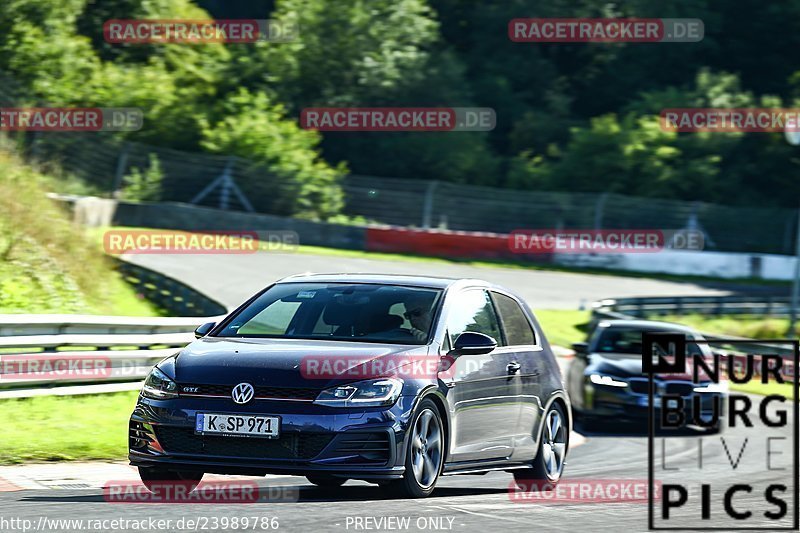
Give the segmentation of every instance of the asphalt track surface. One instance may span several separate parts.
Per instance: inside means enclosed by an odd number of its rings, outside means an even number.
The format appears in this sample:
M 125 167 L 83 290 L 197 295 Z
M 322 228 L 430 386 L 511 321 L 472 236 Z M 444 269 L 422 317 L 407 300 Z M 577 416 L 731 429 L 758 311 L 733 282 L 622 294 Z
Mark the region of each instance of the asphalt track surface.
M 230 308 L 237 306 L 258 291 L 279 278 L 305 272 L 330 273 L 334 272 L 426 275 L 462 278 L 478 278 L 505 286 L 518 292 L 533 309 L 577 309 L 582 305 L 589 306 L 595 300 L 612 297 L 650 296 L 715 295 L 729 294 L 737 285 L 722 283 L 679 282 L 652 279 L 511 268 L 474 266 L 459 263 L 393 260 L 299 253 L 261 252 L 256 254 L 194 255 L 170 254 L 130 254 L 125 256 L 126 260 L 163 273 L 190 285 Z
M 246 517 L 277 518 L 279 531 L 305 532 L 324 531 L 461 531 L 465 532 L 598 531 L 646 532 L 648 509 L 647 502 L 571 503 L 545 501 L 555 493 L 523 492 L 523 501 L 513 501 L 508 491 L 513 476 L 502 471 L 481 476 L 452 476 L 442 478 L 432 496 L 421 500 L 390 499 L 375 485 L 352 481 L 337 489 L 319 489 L 308 484 L 304 478 L 274 477 L 258 480 L 262 489 L 297 501 L 232 504 L 214 503 L 107 503 L 100 489 L 71 489 L 29 490 L 0 493 L 0 526 L 7 519 L 3 531 L 21 531 L 11 527 L 11 519 L 30 520 L 33 530 L 46 518 L 47 531 L 80 531 L 76 526 L 56 528 L 53 520 L 142 519 L 149 518 L 171 520 L 169 527 L 140 529 L 135 526 L 119 531 L 181 531 L 178 521 L 206 517 L 210 521 Z M 667 483 L 678 481 L 690 487 L 690 502 L 676 512 L 670 526 L 706 527 L 711 526 L 727 528 L 736 525 L 723 514 L 722 492 L 735 483 L 750 483 L 755 488 L 751 494 L 738 493 L 732 500 L 737 511 L 751 510 L 757 517 L 776 507 L 764 501 L 764 488 L 771 483 L 785 483 L 789 490 L 780 496 L 788 503 L 789 515 L 779 523 L 761 519 L 746 525 L 772 528 L 791 524 L 794 490 L 792 486 L 792 423 L 782 428 L 765 428 L 757 423 L 754 428 L 732 427 L 717 435 L 699 436 L 655 437 L 655 478 Z M 584 430 L 589 436 L 585 443 L 569 451 L 563 482 L 602 480 L 647 480 L 648 439 L 636 428 L 606 428 L 601 432 Z M 700 521 L 699 483 L 712 484 L 711 521 Z M 767 437 L 783 437 L 787 440 L 772 440 L 771 467 L 785 470 L 766 470 Z M 698 467 L 698 442 L 703 441 L 703 467 Z M 666 525 L 659 521 L 660 509 L 656 500 L 656 526 Z M 399 522 L 379 522 L 390 518 Z M 257 526 L 255 530 L 270 530 Z

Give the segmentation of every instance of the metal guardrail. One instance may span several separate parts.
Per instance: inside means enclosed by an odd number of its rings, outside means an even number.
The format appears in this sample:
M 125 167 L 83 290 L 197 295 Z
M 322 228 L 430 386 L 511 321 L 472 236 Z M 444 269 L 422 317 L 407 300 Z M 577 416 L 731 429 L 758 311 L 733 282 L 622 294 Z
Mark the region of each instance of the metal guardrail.
M 595 302 L 592 307 L 592 319 L 588 330 L 592 331 L 601 320 L 628 319 L 652 319 L 654 315 L 678 315 L 694 313 L 718 315 L 741 315 L 745 314 L 779 316 L 784 312 L 788 314 L 789 297 L 771 296 L 754 297 L 746 296 L 687 296 L 683 297 L 645 297 L 606 299 Z M 699 332 L 714 347 L 731 351 L 754 353 L 769 353 L 789 357 L 793 355 L 793 346 L 762 342 L 748 338 Z M 752 341 L 739 343 L 734 346 L 724 343 L 724 339 L 731 340 Z
M 25 396 L 23 389 L 40 392 L 42 388 L 50 388 L 54 391 L 63 386 L 108 384 L 140 381 L 156 363 L 194 340 L 193 330 L 203 322 L 218 321 L 223 317 L 159 318 L 109 317 L 74 315 L 0 315 L 0 391 Z M 71 393 L 80 394 L 80 387 L 74 387 Z
M 74 334 L 143 334 L 184 333 L 192 331 L 200 324 L 206 321 L 218 321 L 223 317 L 134 317 L 112 316 L 76 315 L 22 315 L 0 314 L 0 343 L 5 336 L 49 335 Z
M 646 297 L 638 297 L 611 299 L 605 299 L 595 303 L 595 308 L 621 313 L 631 317 L 644 318 L 649 316 L 670 314 L 679 315 L 695 313 L 713 315 L 751 315 L 774 316 L 788 316 L 790 309 L 790 296 L 753 296 L 723 295 L 719 296 Z

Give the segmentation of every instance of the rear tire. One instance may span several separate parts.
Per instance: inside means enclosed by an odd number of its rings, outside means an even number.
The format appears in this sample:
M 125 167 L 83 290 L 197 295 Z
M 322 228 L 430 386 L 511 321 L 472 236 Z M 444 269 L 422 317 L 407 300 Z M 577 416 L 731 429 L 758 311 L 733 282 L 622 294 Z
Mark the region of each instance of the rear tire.
M 420 404 L 409 426 L 406 450 L 405 471 L 402 479 L 390 481 L 380 486 L 394 497 L 413 498 L 420 498 L 429 496 L 433 491 L 442 469 L 446 447 L 443 425 L 437 408 L 433 401 L 425 399 Z
M 308 475 L 306 477 L 309 482 L 319 487 L 328 488 L 333 488 L 338 487 L 343 485 L 347 480 L 346 478 L 339 478 L 331 476 L 321 475 Z
M 176 471 L 168 470 L 158 467 L 138 467 L 140 477 L 144 485 L 150 492 L 155 494 L 164 487 L 170 487 L 181 486 L 186 487 L 186 494 L 191 493 L 201 481 L 204 474 L 203 472 L 189 471 Z
M 559 403 L 553 403 L 546 413 L 541 425 L 539 443 L 539 450 L 529 469 L 513 471 L 516 483 L 520 489 L 527 491 L 537 490 L 542 491 L 552 490 L 558 483 L 562 476 L 569 443 L 569 434 L 568 421 L 563 408 Z

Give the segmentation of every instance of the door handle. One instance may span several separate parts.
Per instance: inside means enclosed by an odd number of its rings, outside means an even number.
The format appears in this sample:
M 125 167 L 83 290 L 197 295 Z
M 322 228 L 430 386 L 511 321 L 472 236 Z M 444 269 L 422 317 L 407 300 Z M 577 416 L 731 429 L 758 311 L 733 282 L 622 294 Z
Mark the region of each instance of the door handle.
M 512 362 L 507 365 L 507 373 L 510 374 L 514 374 L 518 372 L 521 368 L 521 364 L 517 362 Z

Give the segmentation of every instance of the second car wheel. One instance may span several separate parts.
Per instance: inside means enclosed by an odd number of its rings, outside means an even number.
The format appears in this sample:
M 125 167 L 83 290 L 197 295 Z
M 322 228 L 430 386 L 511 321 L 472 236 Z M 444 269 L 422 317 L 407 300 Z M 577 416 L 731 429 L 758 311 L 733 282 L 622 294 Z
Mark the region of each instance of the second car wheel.
M 409 427 L 408 442 L 406 448 L 405 471 L 402 479 L 393 481 L 382 486 L 396 496 L 416 498 L 425 497 L 432 493 L 441 471 L 445 452 L 445 439 L 442 422 L 436 405 L 430 400 L 424 399 L 420 404 L 414 417 Z
M 514 471 L 515 480 L 520 489 L 528 491 L 537 490 L 545 490 L 556 486 L 562 475 L 569 442 L 569 431 L 568 422 L 563 408 L 557 403 L 553 403 L 547 411 L 543 420 L 540 435 L 539 450 L 536 457 L 532 463 L 532 468 Z

